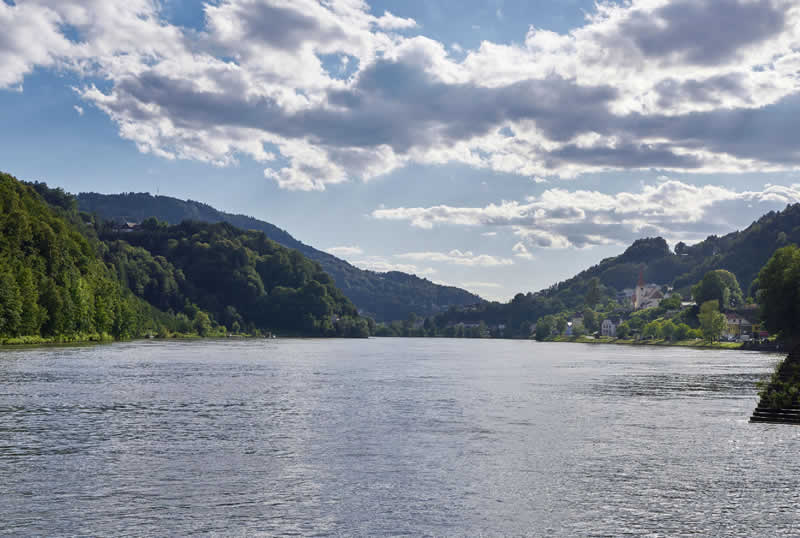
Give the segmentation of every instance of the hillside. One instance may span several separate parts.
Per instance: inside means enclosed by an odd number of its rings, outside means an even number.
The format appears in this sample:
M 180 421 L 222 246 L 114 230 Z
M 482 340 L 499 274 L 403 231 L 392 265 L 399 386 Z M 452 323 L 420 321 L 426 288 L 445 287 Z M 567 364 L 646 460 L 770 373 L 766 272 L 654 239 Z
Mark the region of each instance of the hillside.
M 121 282 L 126 284 L 138 295 L 160 308 L 178 311 L 186 309 L 185 305 L 196 305 L 228 328 L 245 329 L 249 332 L 275 330 L 291 334 L 338 336 L 368 336 L 366 321 L 358 318 L 356 309 L 335 286 L 329 275 L 317 264 L 296 251 L 280 246 L 261 232 L 241 230 L 227 223 L 213 224 L 191 221 L 172 226 L 151 217 L 134 230 L 119 229 L 106 223 L 98 232 L 107 246 L 105 260 L 118 269 Z
M 174 225 L 186 220 L 212 223 L 227 222 L 241 229 L 262 231 L 269 238 L 288 248 L 295 249 L 312 260 L 318 262 L 333 279 L 336 285 L 357 307 L 362 313 L 381 321 L 406 319 L 412 312 L 421 316 L 430 316 L 446 310 L 451 306 L 463 306 L 482 302 L 482 298 L 460 288 L 437 285 L 426 279 L 400 272 L 380 273 L 357 268 L 343 260 L 298 241 L 287 232 L 269 223 L 251 217 L 222 212 L 206 204 L 190 200 L 186 201 L 164 196 L 155 196 L 145 193 L 130 193 L 114 195 L 91 193 L 80 193 L 77 198 L 81 210 L 90 213 L 95 213 L 110 220 L 140 222 L 151 216 Z
M 692 286 L 700 281 L 708 271 L 721 269 L 729 271 L 735 275 L 745 296 L 755 297 L 758 273 L 777 249 L 783 246 L 800 243 L 800 204 L 794 204 L 779 212 L 770 212 L 746 228 L 720 237 L 713 235 L 691 247 L 679 242 L 672 251 L 665 240 L 659 237 L 639 239 L 618 256 L 605 259 L 575 276 L 536 293 L 518 294 L 508 303 L 486 303 L 477 307 L 446 313 L 437 318 L 437 325 L 442 326 L 456 322 L 474 322 L 483 321 L 489 325 L 507 325 L 512 333 L 521 336 L 526 332 L 525 327 L 545 316 L 584 308 L 593 282 L 597 283 L 595 304 L 607 304 L 615 301 L 622 290 L 634 287 L 641 272 L 646 282 L 672 287 L 684 297 L 690 298 Z
M 43 183 L 24 183 L 7 174 L 0 176 L 0 341 L 37 341 L 41 339 L 59 341 L 140 337 L 148 334 L 221 335 L 229 331 L 255 333 L 268 332 L 312 336 L 368 336 L 370 328 L 367 320 L 358 316 L 355 308 L 317 263 L 268 239 L 262 232 L 241 230 L 229 224 L 187 223 L 174 227 L 150 218 L 133 232 L 78 210 L 75 198 L 60 189 L 52 189 Z
M 93 233 L 81 222 L 75 209 L 75 202 L 61 191 L 45 191 L 50 195 L 48 202 L 35 190 L 9 175 L 0 173 L 0 316 L 0 341 L 27 342 L 39 339 L 63 341 L 98 339 L 108 337 L 123 338 L 136 337 L 163 327 L 173 327 L 177 320 L 174 316 L 159 312 L 142 300 L 137 298 L 119 282 L 114 271 L 106 265 L 98 254 L 102 246 Z

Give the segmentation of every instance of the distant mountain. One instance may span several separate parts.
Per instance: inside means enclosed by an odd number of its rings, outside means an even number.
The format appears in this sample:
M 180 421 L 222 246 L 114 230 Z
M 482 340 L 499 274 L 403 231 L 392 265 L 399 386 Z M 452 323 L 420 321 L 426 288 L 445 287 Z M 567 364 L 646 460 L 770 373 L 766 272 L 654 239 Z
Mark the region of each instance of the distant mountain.
M 592 278 L 597 277 L 602 284 L 617 291 L 634 286 L 639 272 L 643 272 L 646 281 L 671 286 L 687 296 L 691 286 L 699 281 L 709 271 L 721 269 L 734 273 L 744 293 L 752 295 L 755 289 L 758 273 L 777 249 L 788 244 L 800 244 L 800 204 L 793 204 L 778 212 L 772 210 L 743 230 L 732 232 L 723 236 L 712 235 L 691 247 L 679 242 L 671 252 L 663 237 L 638 239 L 619 256 L 605 259 L 574 277 L 539 293 L 555 297 L 560 296 L 572 288 L 583 293 Z
M 483 321 L 490 325 L 505 324 L 513 335 L 523 336 L 526 326 L 547 315 L 583 310 L 591 288 L 597 296 L 597 305 L 619 298 L 618 293 L 636 285 L 640 273 L 647 282 L 672 287 L 688 299 L 691 295 L 691 286 L 700 281 L 708 271 L 722 269 L 732 272 L 736 277 L 745 296 L 754 297 L 758 287 L 757 277 L 759 272 L 778 248 L 790 244 L 800 244 L 800 204 L 794 204 L 779 212 L 773 211 L 765 215 L 742 231 L 736 231 L 720 237 L 713 235 L 691 247 L 679 242 L 672 251 L 662 237 L 638 239 L 620 255 L 606 259 L 571 278 L 535 293 L 519 293 L 508 303 L 485 303 L 476 307 L 447 313 L 438 320 L 440 324 Z
M 80 210 L 89 213 L 95 213 L 109 220 L 140 222 L 151 216 L 174 225 L 189 220 L 212 223 L 227 222 L 238 228 L 264 232 L 267 237 L 286 247 L 297 250 L 305 256 L 319 263 L 334 280 L 336 285 L 356 306 L 364 314 L 372 317 L 378 321 L 387 321 L 405 319 L 412 313 L 425 317 L 447 310 L 450 306 L 464 306 L 484 302 L 479 296 L 459 288 L 434 284 L 426 279 L 400 272 L 381 273 L 360 269 L 339 258 L 300 242 L 285 231 L 272 224 L 248 216 L 223 212 L 203 203 L 190 200 L 185 201 L 171 197 L 151 195 L 147 193 L 130 193 L 111 195 L 92 193 L 82 193 L 77 196 Z

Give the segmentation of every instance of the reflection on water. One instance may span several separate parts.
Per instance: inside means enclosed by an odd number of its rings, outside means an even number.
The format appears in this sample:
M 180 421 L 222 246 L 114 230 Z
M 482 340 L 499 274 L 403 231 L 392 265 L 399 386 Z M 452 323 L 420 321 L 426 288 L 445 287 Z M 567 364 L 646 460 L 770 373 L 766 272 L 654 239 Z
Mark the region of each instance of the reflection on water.
M 800 428 L 746 423 L 756 402 L 755 383 L 770 372 L 776 357 L 754 353 L 495 341 L 371 339 L 367 341 L 301 340 L 167 343 L 147 342 L 83 348 L 0 351 L 0 533 L 15 535 L 180 535 L 209 533 L 251 535 L 616 535 L 623 534 L 796 535 L 796 492 L 800 483 Z

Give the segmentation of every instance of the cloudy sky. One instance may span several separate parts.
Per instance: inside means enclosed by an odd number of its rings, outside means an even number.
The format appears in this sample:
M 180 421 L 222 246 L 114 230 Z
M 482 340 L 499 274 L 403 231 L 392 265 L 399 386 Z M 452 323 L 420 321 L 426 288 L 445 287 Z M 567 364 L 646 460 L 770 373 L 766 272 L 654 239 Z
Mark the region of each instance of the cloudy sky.
M 0 0 L 0 169 L 24 179 L 40 179 L 74 192 L 148 191 L 204 201 L 224 210 L 249 214 L 281 226 L 301 240 L 369 269 L 403 270 L 499 299 L 547 286 L 620 251 L 637 237 L 661 235 L 671 242 L 691 241 L 743 227 L 761 214 L 800 200 L 800 77 L 800 6 L 795 0 L 640 0 L 596 3 L 584 0 L 215 0 Z

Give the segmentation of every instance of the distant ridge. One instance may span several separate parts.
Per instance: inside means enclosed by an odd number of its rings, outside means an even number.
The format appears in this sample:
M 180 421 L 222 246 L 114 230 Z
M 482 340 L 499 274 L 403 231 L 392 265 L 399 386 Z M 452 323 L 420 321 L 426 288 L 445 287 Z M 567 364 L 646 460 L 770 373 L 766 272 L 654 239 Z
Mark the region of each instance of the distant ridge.
M 213 223 L 227 222 L 239 228 L 264 232 L 269 238 L 286 247 L 297 250 L 307 257 L 319 263 L 334 280 L 337 286 L 356 306 L 364 314 L 372 317 L 378 321 L 405 320 L 411 312 L 426 317 L 446 310 L 452 306 L 464 306 L 484 302 L 480 297 L 460 288 L 435 284 L 426 279 L 409 274 L 395 271 L 382 273 L 360 269 L 339 258 L 298 241 L 286 231 L 270 223 L 248 216 L 220 211 L 205 203 L 146 193 L 101 194 L 95 193 L 80 193 L 77 197 L 80 210 L 90 213 L 96 213 L 108 219 L 122 221 L 140 222 L 151 216 L 172 224 L 177 224 L 185 220 L 190 220 Z

